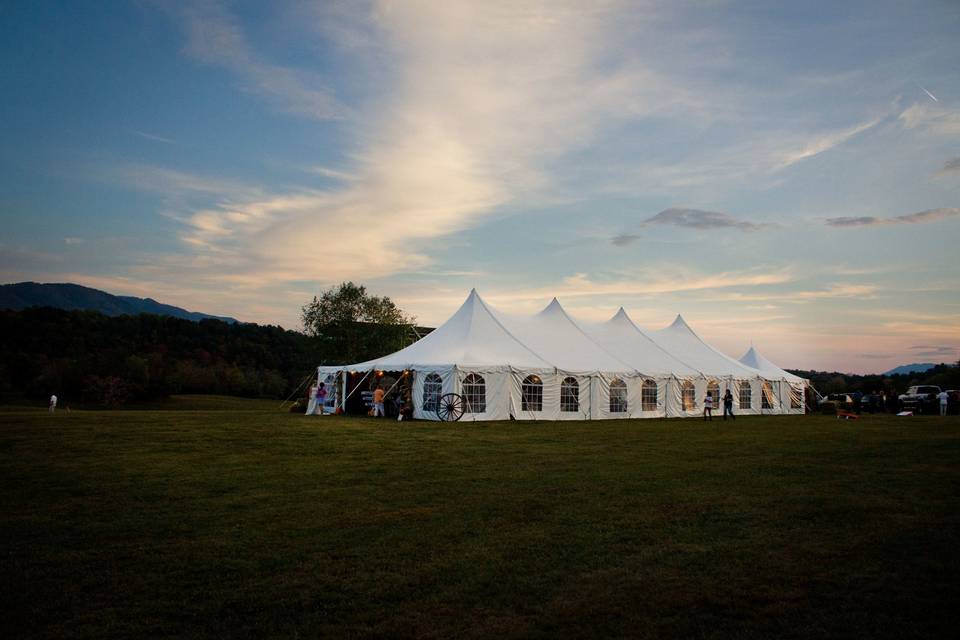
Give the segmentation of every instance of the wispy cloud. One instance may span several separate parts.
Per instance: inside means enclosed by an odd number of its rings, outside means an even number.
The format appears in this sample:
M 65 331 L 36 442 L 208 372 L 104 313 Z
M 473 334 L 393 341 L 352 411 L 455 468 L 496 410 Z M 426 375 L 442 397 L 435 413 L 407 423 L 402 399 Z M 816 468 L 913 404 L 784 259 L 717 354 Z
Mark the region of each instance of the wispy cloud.
M 762 223 L 756 223 L 736 218 L 726 213 L 709 211 L 687 208 L 672 207 L 660 212 L 647 220 L 642 224 L 649 225 L 668 225 L 698 229 L 720 229 L 729 228 L 747 231 L 755 231 L 772 228 L 777 225 Z
M 905 224 L 915 224 L 932 222 L 960 215 L 960 208 L 940 208 L 892 217 L 859 216 L 851 217 L 836 217 L 826 219 L 825 223 L 830 226 L 842 228 L 857 228 L 886 225 Z
M 884 118 L 878 117 L 860 123 L 848 128 L 821 134 L 809 140 L 801 148 L 783 152 L 775 165 L 775 169 L 783 169 L 803 160 L 823 153 L 878 125 Z
M 955 361 L 960 353 L 960 349 L 955 346 L 941 346 L 919 345 L 910 347 L 910 350 L 914 356 L 923 357 L 946 359 L 951 361 Z
M 941 177 L 955 175 L 960 175 L 960 157 L 955 157 L 946 161 L 943 166 L 934 176 Z
M 178 144 L 175 140 L 161 136 L 153 134 L 138 130 L 132 130 L 131 132 L 136 135 L 145 139 L 157 142 L 168 144 Z
M 149 164 L 128 164 L 108 169 L 100 178 L 132 187 L 140 190 L 154 192 L 174 197 L 189 194 L 201 194 L 229 200 L 248 200 L 264 197 L 264 189 L 234 180 L 201 175 Z
M 159 5 L 175 17 L 186 37 L 185 54 L 204 64 L 219 66 L 229 70 L 238 77 L 244 90 L 262 96 L 284 111 L 318 120 L 344 118 L 350 111 L 337 100 L 332 91 L 317 74 L 267 62 L 255 53 L 248 43 L 241 26 L 224 5 L 216 0 L 196 0 L 188 3 L 173 3 Z
M 512 3 L 427 2 L 398 5 L 384 3 L 368 14 L 362 53 L 375 44 L 390 80 L 378 85 L 377 101 L 348 114 L 358 145 L 340 169 L 320 168 L 319 174 L 338 181 L 327 190 L 250 194 L 231 187 L 211 204 L 183 212 L 185 244 L 223 264 L 223 277 L 259 279 L 264 283 L 293 278 L 368 278 L 423 269 L 432 263 L 434 241 L 479 225 L 507 205 L 557 199 L 549 168 L 558 158 L 589 145 L 599 133 L 624 122 L 671 113 L 699 117 L 711 99 L 697 96 L 633 56 L 614 61 L 609 54 L 613 43 L 629 44 L 632 31 L 621 26 L 625 14 L 616 3 L 595 8 L 564 6 L 516 6 Z M 203 3 L 178 11 L 188 34 L 187 51 L 199 60 L 228 67 L 252 82 L 260 93 L 283 95 L 290 105 L 314 104 L 296 92 L 275 91 L 274 78 L 302 76 L 263 63 L 251 50 L 240 27 L 219 4 Z M 208 181 L 168 175 L 187 187 L 204 188 Z M 327 103 L 320 100 L 317 116 L 331 116 Z
M 851 298 L 862 299 L 875 295 L 879 289 L 876 285 L 866 284 L 835 283 L 824 287 L 808 289 L 766 291 L 750 293 L 734 292 L 711 295 L 710 300 L 717 302 L 769 302 L 776 301 L 790 303 L 804 303 L 818 300 Z
M 960 135 L 960 110 L 951 109 L 940 104 L 922 103 L 917 103 L 904 110 L 898 117 L 905 129 L 916 129 L 940 136 L 955 136 Z
M 618 247 L 623 247 L 632 244 L 641 239 L 640 235 L 624 233 L 613 237 L 609 240 L 611 244 Z

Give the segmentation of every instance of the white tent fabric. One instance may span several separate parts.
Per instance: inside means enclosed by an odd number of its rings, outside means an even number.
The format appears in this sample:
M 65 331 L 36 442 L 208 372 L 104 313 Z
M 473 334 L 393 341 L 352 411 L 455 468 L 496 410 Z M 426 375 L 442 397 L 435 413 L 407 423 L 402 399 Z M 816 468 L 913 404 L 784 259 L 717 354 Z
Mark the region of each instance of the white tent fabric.
M 761 372 L 764 378 L 774 382 L 779 400 L 785 413 L 804 413 L 804 387 L 808 385 L 810 381 L 785 371 L 761 355 L 755 347 L 751 346 L 748 350 L 738 361 Z
M 730 387 L 737 399 L 764 398 L 763 407 L 742 405 L 739 412 L 781 412 L 780 394 L 770 386 L 775 381 L 791 384 L 784 376 L 773 377 L 722 354 L 702 341 L 679 316 L 669 328 L 648 335 L 633 323 L 622 308 L 610 321 L 587 332 L 569 316 L 556 299 L 534 316 L 513 316 L 493 311 L 473 289 L 461 307 L 440 327 L 406 348 L 380 358 L 356 364 L 318 367 L 319 380 L 339 380 L 336 401 L 343 408 L 349 395 L 359 388 L 355 375 L 348 390 L 348 376 L 336 374 L 363 373 L 368 381 L 386 372 L 401 372 L 410 376 L 414 416 L 423 419 L 436 419 L 436 400 L 443 393 L 457 393 L 465 398 L 467 409 L 462 420 L 544 419 L 571 420 L 698 415 L 708 388 L 714 393 Z
M 630 364 L 641 373 L 646 379 L 655 381 L 657 387 L 655 412 L 671 417 L 696 413 L 694 409 L 684 411 L 682 392 L 684 383 L 694 384 L 705 379 L 701 372 L 672 355 L 655 342 L 634 323 L 622 306 L 613 317 L 606 322 L 591 328 L 591 334 L 598 343 Z M 646 396 L 648 409 L 653 406 L 651 389 Z M 643 404 L 643 395 L 641 390 L 641 404 Z
M 722 353 L 701 339 L 678 313 L 673 323 L 663 329 L 650 332 L 651 338 L 664 349 L 695 368 L 705 377 L 705 381 L 696 387 L 697 406 L 693 411 L 702 406 L 700 402 L 705 395 L 709 384 L 715 383 L 721 396 L 730 388 L 734 401 L 736 412 L 749 414 L 779 412 L 779 408 L 770 406 L 770 402 L 775 396 L 762 384 L 762 373 Z
M 773 380 L 786 380 L 786 381 L 800 384 L 809 382 L 805 379 L 790 373 L 782 369 L 761 355 L 755 347 L 751 346 L 748 350 L 739 360 L 739 362 L 759 371 L 767 378 Z
M 486 420 L 507 419 L 516 413 L 513 401 L 519 397 L 519 390 L 514 389 L 514 370 L 543 375 L 552 373 L 555 368 L 514 337 L 493 314 L 474 289 L 460 308 L 447 322 L 417 342 L 397 352 L 374 360 L 347 366 L 319 367 L 320 374 L 343 369 L 351 372 L 388 371 L 415 371 L 413 390 L 415 418 L 436 419 L 432 410 L 424 410 L 424 392 L 433 389 L 423 386 L 430 374 L 438 376 L 441 382 L 440 394 L 457 393 L 470 398 L 464 391 L 464 382 L 472 383 L 475 391 L 480 384 L 483 390 L 483 401 L 475 401 L 463 420 Z
M 569 316 L 555 297 L 546 308 L 532 316 L 497 315 L 516 337 L 557 368 L 556 374 L 549 379 L 542 379 L 543 399 L 540 411 L 530 411 L 532 403 L 521 400 L 521 411 L 536 419 L 581 419 L 585 416 L 610 418 L 631 416 L 629 397 L 626 411 L 610 412 L 609 383 L 616 380 L 624 382 L 629 388 L 638 386 L 638 375 L 634 367 L 608 352 L 584 332 Z M 561 406 L 561 387 L 566 380 L 569 389 L 576 387 L 578 394 L 576 411 L 571 411 L 569 402 Z M 602 384 L 605 377 L 607 384 Z

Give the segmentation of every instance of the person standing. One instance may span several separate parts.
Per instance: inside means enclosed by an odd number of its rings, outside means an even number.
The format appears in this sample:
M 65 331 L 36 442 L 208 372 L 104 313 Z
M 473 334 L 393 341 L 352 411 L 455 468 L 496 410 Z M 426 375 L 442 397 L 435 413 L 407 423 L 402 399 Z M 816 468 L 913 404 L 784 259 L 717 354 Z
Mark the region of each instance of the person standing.
M 385 394 L 382 387 L 378 386 L 375 390 L 373 396 L 373 417 L 385 417 L 384 404 L 384 398 Z
M 736 420 L 734 414 L 732 410 L 733 402 L 733 397 L 731 392 L 729 388 L 727 388 L 723 397 L 723 419 L 726 421 L 728 414 L 732 420 Z
M 712 412 L 714 399 L 713 399 L 711 391 L 708 391 L 705 398 L 703 412 L 704 420 L 707 421 L 707 420 L 712 421 Z
M 55 412 L 58 400 L 57 396 L 55 394 L 51 396 L 49 402 L 49 406 L 48 410 L 51 414 Z
M 323 381 L 317 387 L 315 396 L 316 400 L 316 404 L 315 413 L 319 415 L 324 415 L 325 411 L 325 405 L 328 392 Z
M 948 400 L 949 396 L 947 392 L 942 390 L 937 396 L 939 400 L 940 412 L 940 416 L 947 416 Z

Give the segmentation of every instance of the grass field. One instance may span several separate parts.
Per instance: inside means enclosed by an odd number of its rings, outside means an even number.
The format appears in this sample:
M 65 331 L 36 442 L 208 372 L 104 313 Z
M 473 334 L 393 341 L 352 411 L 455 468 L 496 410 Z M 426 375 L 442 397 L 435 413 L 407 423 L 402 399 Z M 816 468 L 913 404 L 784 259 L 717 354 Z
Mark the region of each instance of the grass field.
M 853 423 L 820 416 L 741 418 L 734 423 L 671 420 L 547 423 L 434 424 L 299 416 L 276 411 L 276 403 L 205 398 L 176 399 L 155 410 L 57 413 L 8 409 L 0 414 L 0 489 L 2 564 L 0 632 L 5 637 L 559 637 L 887 637 L 908 638 L 953 637 L 960 619 L 960 419 L 869 417 Z

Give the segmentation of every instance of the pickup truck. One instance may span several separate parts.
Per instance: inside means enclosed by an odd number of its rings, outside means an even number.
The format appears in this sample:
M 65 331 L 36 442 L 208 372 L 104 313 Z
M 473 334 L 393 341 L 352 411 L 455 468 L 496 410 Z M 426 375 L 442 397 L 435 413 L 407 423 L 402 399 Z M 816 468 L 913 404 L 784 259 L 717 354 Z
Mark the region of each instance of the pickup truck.
M 917 413 L 938 413 L 937 402 L 938 404 L 937 396 L 941 391 L 940 387 L 927 385 L 925 386 L 915 386 L 909 387 L 906 393 L 898 397 L 900 404 L 901 410 L 913 411 Z

